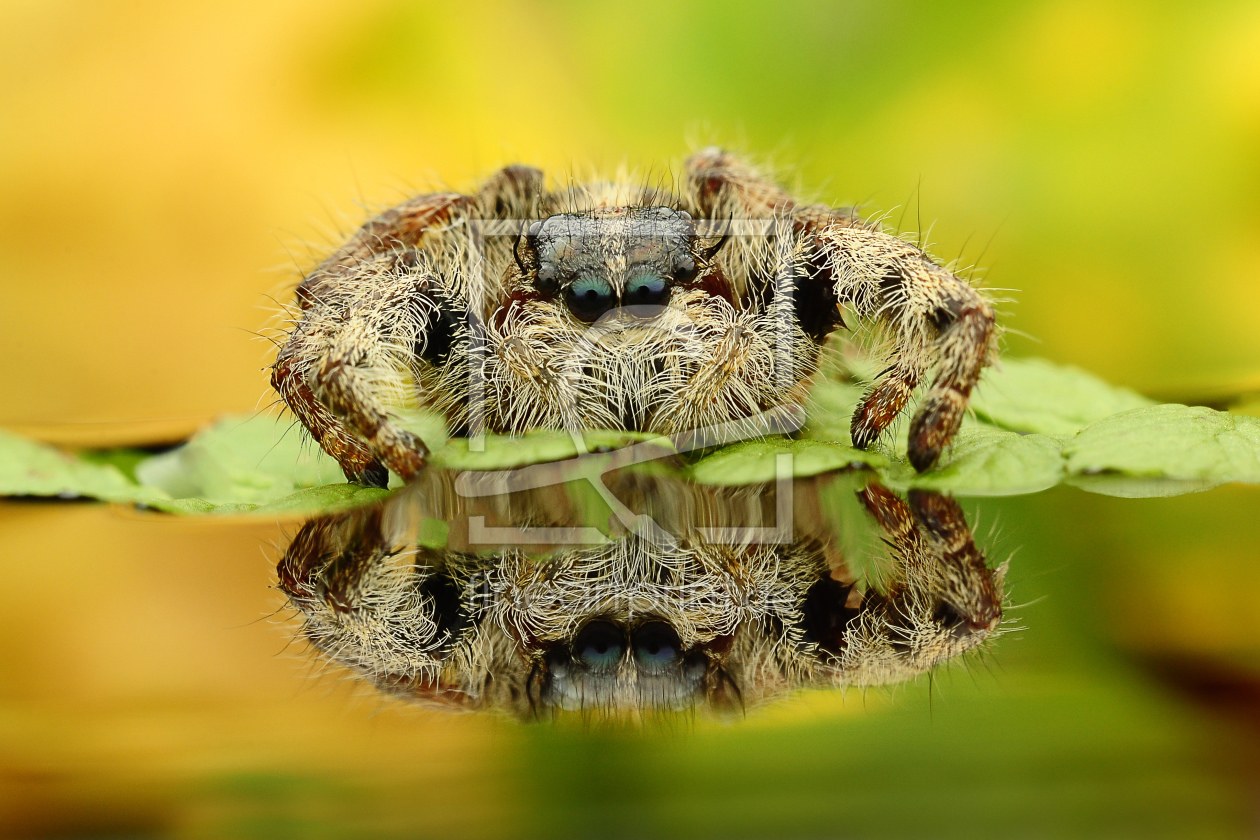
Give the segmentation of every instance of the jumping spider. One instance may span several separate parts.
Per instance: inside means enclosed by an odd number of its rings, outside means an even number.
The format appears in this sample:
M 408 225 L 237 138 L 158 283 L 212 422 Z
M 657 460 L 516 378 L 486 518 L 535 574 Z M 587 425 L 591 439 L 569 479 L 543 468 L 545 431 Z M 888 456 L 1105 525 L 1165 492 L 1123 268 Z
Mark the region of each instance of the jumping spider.
M 540 170 L 516 165 L 497 172 L 473 195 L 442 193 L 418 196 L 373 218 L 303 280 L 296 291 L 300 314 L 274 364 L 271 384 L 351 481 L 383 486 L 390 470 L 410 482 L 429 455 L 424 442 L 398 424 L 394 406 L 409 402 L 442 414 L 452 432 L 606 428 L 672 434 L 720 423 L 742 424 L 749 435 L 765 434 L 801 406 L 823 340 L 843 323 L 838 304 L 887 326 L 893 342 L 886 370 L 851 418 L 852 443 L 864 449 L 894 421 L 934 364 L 938 371 L 909 427 L 908 458 L 919 472 L 931 467 L 957 431 L 980 371 L 996 351 L 994 312 L 982 294 L 916 247 L 843 209 L 803 204 L 734 155 L 712 147 L 690 157 L 673 191 L 622 179 L 547 190 Z

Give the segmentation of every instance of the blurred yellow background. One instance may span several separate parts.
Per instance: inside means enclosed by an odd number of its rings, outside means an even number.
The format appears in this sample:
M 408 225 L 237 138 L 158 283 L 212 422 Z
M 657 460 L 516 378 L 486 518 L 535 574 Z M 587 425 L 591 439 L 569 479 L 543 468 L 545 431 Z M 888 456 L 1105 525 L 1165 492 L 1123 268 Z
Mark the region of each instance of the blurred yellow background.
M 698 142 L 730 142 L 785 165 L 824 201 L 854 202 L 931 229 L 937 255 L 981 264 L 992 286 L 1012 289 L 1010 351 L 1080 364 L 1122 384 L 1168 397 L 1258 382 L 1260 369 L 1260 8 L 1253 3 L 1158 4 L 1112 0 L 988 3 L 611 4 L 502 2 L 444 5 L 378 0 L 347 2 L 9 2 L 0 4 L 0 272 L 5 296 L 0 312 L 0 423 L 58 439 L 152 435 L 128 421 L 196 423 L 220 412 L 252 409 L 266 394 L 267 344 L 250 336 L 267 322 L 270 293 L 281 297 L 319 252 L 373 210 L 435 183 L 465 187 L 505 161 L 538 163 L 559 179 L 575 164 L 628 162 L 660 172 Z
M 699 143 L 724 142 L 773 160 L 821 200 L 861 204 L 908 229 L 931 224 L 935 254 L 980 264 L 988 285 L 1010 290 L 1008 352 L 1074 363 L 1157 397 L 1191 398 L 1260 389 L 1260 6 L 1253 2 L 1158 3 L 1137 1 L 665 3 L 491 2 L 443 5 L 381 0 L 166 2 L 0 1 L 0 425 L 58 442 L 94 445 L 172 441 L 217 415 L 267 404 L 270 345 L 256 337 L 303 269 L 372 210 L 434 185 L 468 186 L 503 162 L 534 162 L 562 180 L 573 166 L 631 164 L 659 173 Z M 641 735 L 441 717 L 361 699 L 335 676 L 309 681 L 310 663 L 266 616 L 280 607 L 270 567 L 291 523 L 190 522 L 91 506 L 0 503 L 0 572 L 9 593 L 0 621 L 0 832 L 20 836 L 463 836 L 828 835 L 850 830 L 861 836 L 1251 836 L 1260 821 L 1260 572 L 1254 487 L 1166 500 L 1109 500 L 1064 488 L 1034 497 L 973 505 L 995 561 L 1015 551 L 1011 578 L 1023 631 L 999 642 L 990 663 L 943 673 L 936 686 L 806 699 L 732 727 L 707 722 Z

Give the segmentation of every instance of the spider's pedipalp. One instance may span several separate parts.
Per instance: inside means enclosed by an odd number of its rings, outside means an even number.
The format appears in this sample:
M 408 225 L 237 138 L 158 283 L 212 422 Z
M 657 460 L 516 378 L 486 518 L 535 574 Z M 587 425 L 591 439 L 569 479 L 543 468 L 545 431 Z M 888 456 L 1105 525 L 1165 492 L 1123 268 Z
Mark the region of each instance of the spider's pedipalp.
M 299 358 L 304 338 L 295 330 L 279 354 L 272 371 L 271 382 L 273 387 L 310 433 L 320 447 L 338 462 L 349 480 L 371 486 L 384 486 L 388 479 L 386 471 L 364 443 L 350 432 L 315 395 L 309 383 L 307 364 Z

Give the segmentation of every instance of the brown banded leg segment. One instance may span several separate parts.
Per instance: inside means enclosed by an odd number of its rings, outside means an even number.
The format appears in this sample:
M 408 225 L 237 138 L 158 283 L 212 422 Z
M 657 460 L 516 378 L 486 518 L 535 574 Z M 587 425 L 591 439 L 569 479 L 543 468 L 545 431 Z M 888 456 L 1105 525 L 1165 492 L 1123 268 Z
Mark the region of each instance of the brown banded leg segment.
M 961 623 L 955 632 L 990 632 L 998 626 L 1002 616 L 1000 585 L 1001 571 L 995 572 L 987 567 L 985 556 L 975 544 L 973 535 L 958 504 L 953 498 L 932 491 L 910 490 L 909 505 L 920 533 L 946 572 L 942 579 L 941 598 L 956 609 Z
M 308 611 L 317 599 L 334 612 L 344 614 L 356 609 L 363 600 L 362 582 L 365 575 L 384 558 L 397 552 L 386 545 L 382 523 L 384 506 L 373 506 L 317 518 L 306 523 L 294 538 L 277 566 L 280 588 L 300 610 Z
M 337 418 L 316 398 L 308 383 L 305 369 L 298 367 L 291 355 L 291 344 L 283 348 L 272 371 L 271 384 L 323 450 L 340 464 L 348 481 L 371 486 L 386 486 L 388 476 L 384 466 L 376 459 L 363 441 L 353 436 Z
M 403 255 L 412 250 L 425 248 L 425 235 L 475 211 L 477 199 L 456 193 L 441 193 L 415 197 L 378 215 L 366 223 L 343 245 L 323 262 L 302 281 L 297 290 L 298 303 L 303 310 L 336 300 L 341 280 L 354 274 L 379 255 L 393 252 Z
M 851 423 L 851 435 L 854 446 L 863 450 L 879 436 L 900 414 L 910 399 L 921 375 L 912 366 L 895 364 L 866 395 L 855 411 Z
M 285 349 L 302 358 L 309 372 L 310 392 L 344 430 L 361 441 L 374 459 L 409 482 L 422 467 L 429 450 L 420 438 L 395 424 L 386 400 L 390 395 L 405 397 L 414 386 L 417 365 L 430 364 L 452 337 L 438 334 L 450 324 L 453 303 L 440 293 L 436 279 L 423 274 L 419 268 L 398 268 L 386 256 L 378 259 L 375 273 L 366 272 L 360 278 L 354 296 L 332 317 L 324 318 L 309 336 L 299 327 Z M 342 460 L 343 469 L 360 480 L 384 487 L 388 477 L 382 469 L 364 473 L 355 461 Z M 358 449 L 336 452 L 327 449 L 334 457 L 357 453 Z
M 373 372 L 382 360 L 372 360 L 367 342 L 377 340 L 373 337 L 365 339 L 352 328 L 342 335 L 323 359 L 315 373 L 319 399 L 352 430 L 366 442 L 369 450 L 387 467 L 408 482 L 422 469 L 429 452 L 428 448 L 419 437 L 395 424 L 380 401 Z
M 734 219 L 738 220 L 771 218 L 776 212 L 791 210 L 796 204 L 786 191 L 735 155 L 716 147 L 708 147 L 689 157 L 685 162 L 684 199 L 690 206 L 689 210 L 696 218 L 714 220 Z
M 872 481 L 858 492 L 859 498 L 884 532 L 889 543 L 893 549 L 899 567 L 898 578 L 891 583 L 887 595 L 892 596 L 905 585 L 905 579 L 922 578 L 929 562 L 926 556 L 926 548 L 922 535 L 917 528 L 914 516 L 908 504 L 882 485 Z
M 909 434 L 908 453 L 912 465 L 921 472 L 931 467 L 958 430 L 967 407 L 970 394 L 990 354 L 995 331 L 993 310 L 981 299 L 960 306 L 956 314 L 947 305 L 937 311 L 948 318 L 937 344 L 941 361 L 938 374 L 912 421 Z
M 280 590 L 299 608 L 315 596 L 318 575 L 325 567 L 337 549 L 335 534 L 340 524 L 353 514 L 353 512 L 315 518 L 305 523 L 290 543 L 276 567 Z
M 980 644 L 996 630 L 1001 619 L 1002 573 L 988 569 L 957 504 L 951 498 L 923 490 L 912 494 L 909 504 L 874 482 L 858 492 L 860 499 L 886 534 L 893 553 L 894 567 L 889 585 L 883 593 L 867 590 L 856 616 L 847 621 L 842 648 L 835 664 L 837 674 L 846 684 L 869 685 L 899 681 L 918 675 Z
M 917 247 L 873 228 L 849 224 L 828 225 L 817 233 L 818 246 L 827 254 L 838 300 L 849 304 L 860 314 L 889 326 L 896 347 L 889 377 L 869 393 L 852 420 L 853 445 L 863 448 L 880 435 L 903 409 L 915 385 L 932 365 L 938 365 L 938 374 L 911 425 L 907 456 L 918 472 L 930 468 L 958 430 L 972 388 L 993 351 L 996 330 L 993 309 L 977 290 L 939 265 Z
M 408 457 L 402 450 L 410 446 L 422 461 L 427 450 L 419 439 L 394 426 L 383 407 L 378 389 L 385 377 L 398 377 L 412 359 L 396 357 L 400 344 L 408 354 L 426 325 L 418 321 L 417 314 L 437 309 L 431 300 L 428 306 L 419 305 L 419 278 L 398 267 L 391 255 L 379 255 L 355 281 L 343 280 L 352 291 L 340 290 L 343 299 L 357 294 L 337 312 L 323 306 L 307 313 L 279 353 L 271 382 L 326 453 L 338 461 L 349 480 L 383 488 L 388 482 L 387 466 L 407 480 L 415 474 L 415 455 Z M 371 369 L 375 376 L 368 376 L 363 368 Z

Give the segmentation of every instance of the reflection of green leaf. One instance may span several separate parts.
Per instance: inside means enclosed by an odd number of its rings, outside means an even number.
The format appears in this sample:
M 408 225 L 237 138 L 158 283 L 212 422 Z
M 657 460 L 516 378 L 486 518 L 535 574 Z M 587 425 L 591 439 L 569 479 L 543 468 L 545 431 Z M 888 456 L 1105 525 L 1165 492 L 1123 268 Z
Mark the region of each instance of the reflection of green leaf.
M 775 480 L 777 455 L 792 454 L 792 476 L 803 477 L 853 466 L 871 467 L 893 489 L 924 488 L 968 496 L 1010 495 L 1037 492 L 1061 482 L 1065 473 L 1058 439 L 1040 435 L 1027 436 L 974 423 L 964 428 L 938 468 L 921 475 L 902 462 L 892 461 L 877 452 L 860 450 L 827 441 L 771 439 L 745 442 L 721 449 L 698 461 L 692 468 L 692 478 L 699 483 L 725 485 L 769 482 Z
M 232 501 L 215 503 L 199 498 L 168 499 L 149 502 L 147 506 L 169 513 L 202 514 L 308 515 L 331 512 L 379 501 L 389 495 L 389 491 L 345 483 L 302 489 L 265 504 Z
M 1066 484 L 1096 494 L 1125 498 L 1153 498 L 1168 497 L 1210 490 L 1225 483 L 1219 480 L 1203 479 L 1175 479 L 1159 477 L 1136 477 L 1117 474 L 1096 474 L 1092 475 L 1069 475 L 1065 480 Z
M 1056 365 L 1041 359 L 1008 358 L 1002 361 L 1000 368 L 987 368 L 972 395 L 971 407 L 979 417 L 993 425 L 1012 430 L 1057 435 L 1069 435 L 1078 432 L 1088 424 L 1127 410 L 1152 405 L 1152 401 L 1131 391 L 1111 385 L 1092 375 L 1072 367 Z

